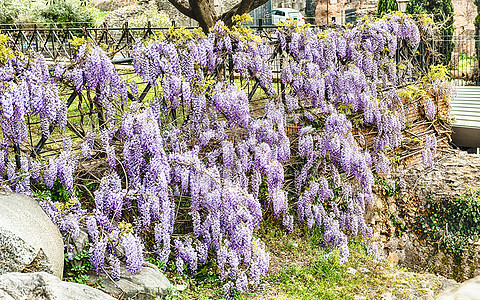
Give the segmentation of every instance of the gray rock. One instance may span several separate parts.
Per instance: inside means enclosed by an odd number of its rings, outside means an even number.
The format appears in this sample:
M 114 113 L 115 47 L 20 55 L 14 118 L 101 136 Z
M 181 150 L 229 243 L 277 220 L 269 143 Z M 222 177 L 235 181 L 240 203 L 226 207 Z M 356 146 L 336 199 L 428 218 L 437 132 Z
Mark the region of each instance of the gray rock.
M 123 2 L 118 0 L 101 0 L 99 1 L 95 1 L 95 7 L 103 11 L 112 11 L 120 8 L 127 5 Z
M 64 253 L 64 246 L 62 237 L 57 227 L 56 227 L 34 199 L 20 194 L 0 192 L 0 274 L 11 272 L 36 272 L 45 271 L 61 278 L 63 273 Z
M 73 242 L 73 248 L 72 252 L 73 256 L 80 254 L 86 250 L 87 242 L 88 244 L 89 240 L 88 234 L 85 229 L 81 228 L 79 235 Z M 79 266 L 83 263 L 82 262 L 77 260 L 72 260 L 71 262 L 73 266 Z
M 382 293 L 381 298 L 383 300 L 393 300 L 397 298 L 392 294 L 393 293 L 388 292 L 383 294 Z
M 140 15 L 144 13 L 147 8 L 147 5 L 131 5 L 133 6 L 128 6 L 120 8 L 109 13 L 105 17 L 105 23 L 110 27 L 121 27 L 130 19 Z
M 93 299 L 100 300 L 113 300 L 114 298 L 101 291 L 89 286 L 80 284 L 61 281 L 59 278 L 45 272 L 31 273 L 19 273 L 14 272 L 0 275 L 0 299 L 40 299 L 44 300 L 57 299 L 67 300 L 71 299 L 80 300 L 89 300 Z
M 480 300 L 480 276 L 479 276 L 467 281 L 452 289 L 448 290 L 441 294 L 436 298 L 439 300 L 459 300 L 463 299 L 467 300 Z
M 126 298 L 131 298 L 135 297 L 136 300 L 151 299 L 160 296 L 164 296 L 168 294 L 170 290 L 174 290 L 174 287 L 159 269 L 155 265 L 145 262 L 141 272 L 135 275 L 130 275 L 127 270 L 122 264 L 121 269 L 121 276 L 120 280 L 115 282 L 107 278 L 103 282 L 105 286 L 100 289 L 116 297 L 122 295 Z

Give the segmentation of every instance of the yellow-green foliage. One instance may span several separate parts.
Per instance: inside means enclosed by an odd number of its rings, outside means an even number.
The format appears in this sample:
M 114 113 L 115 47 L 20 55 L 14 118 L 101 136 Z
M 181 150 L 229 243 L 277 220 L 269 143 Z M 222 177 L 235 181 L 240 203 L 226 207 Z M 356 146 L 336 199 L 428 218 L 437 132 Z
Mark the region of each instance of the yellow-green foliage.
M 62 215 L 67 215 L 71 212 L 71 208 L 76 205 L 77 205 L 78 200 L 79 199 L 68 196 L 68 201 L 64 202 L 55 202 L 55 206 L 60 210 Z
M 412 101 L 419 98 L 423 98 L 427 96 L 427 95 L 426 91 L 421 87 L 423 86 L 415 85 L 409 85 L 404 88 L 398 91 L 397 92 L 400 98 L 407 100 Z
M 238 15 L 231 17 L 234 24 L 231 29 L 225 26 L 224 27 L 226 31 L 235 36 L 240 40 L 250 43 L 256 47 L 256 44 L 262 42 L 260 37 L 249 27 L 244 25 L 252 21 L 252 17 L 247 14 L 242 15 Z
M 201 39 L 206 37 L 202 30 L 199 28 L 192 29 L 188 29 L 183 27 L 178 28 L 170 27 L 165 35 L 161 34 L 154 40 L 168 40 L 180 46 L 181 46 L 188 42 L 188 41 Z
M 435 23 L 431 17 L 427 15 L 420 15 L 418 18 L 419 26 L 424 25 L 434 25 Z
M 449 71 L 447 67 L 443 65 L 432 65 L 426 77 L 423 78 L 424 81 L 427 82 L 435 81 L 437 79 L 444 80 L 448 80 L 449 78 Z
M 84 44 L 87 44 L 87 51 L 89 51 L 90 50 L 92 45 L 96 44 L 91 38 L 79 37 L 72 37 L 74 38 L 67 41 L 72 45 L 74 49 L 74 53 L 77 53 L 78 49 Z M 103 43 L 99 44 L 100 47 L 101 48 L 107 53 L 109 50 L 107 45 Z
M 244 14 L 242 15 L 235 15 L 232 17 L 232 21 L 233 23 L 238 25 L 242 24 L 246 24 L 253 21 L 253 18 L 248 14 Z
M 120 221 L 122 222 L 118 223 L 118 226 L 120 230 L 120 234 L 123 235 L 128 235 L 129 233 L 133 233 L 133 229 L 132 224 L 124 221 Z
M 15 54 L 13 50 L 9 48 L 8 47 L 9 38 L 6 35 L 0 34 L 0 63 L 5 63 L 9 57 L 13 57 Z
M 422 78 L 423 88 L 425 90 L 447 90 L 451 89 L 451 83 L 449 80 L 450 76 L 450 72 L 446 66 L 442 65 L 432 65 L 427 75 Z M 438 96 L 440 97 L 439 99 L 446 101 L 450 101 L 449 93 L 439 93 Z
M 71 44 L 74 49 L 74 53 L 77 53 L 78 49 L 84 44 L 89 43 L 93 43 L 93 42 L 90 38 L 80 37 L 73 37 L 73 39 L 68 40 L 69 44 L 70 42 Z

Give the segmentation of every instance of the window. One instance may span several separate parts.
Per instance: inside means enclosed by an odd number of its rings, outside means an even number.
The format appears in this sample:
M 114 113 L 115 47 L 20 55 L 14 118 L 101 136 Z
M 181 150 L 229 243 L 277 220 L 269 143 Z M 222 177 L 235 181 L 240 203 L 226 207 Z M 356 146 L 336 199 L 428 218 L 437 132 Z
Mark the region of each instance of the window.
M 297 19 L 302 19 L 303 17 L 300 13 L 296 12 L 291 12 L 289 13 L 289 17 L 291 17 Z

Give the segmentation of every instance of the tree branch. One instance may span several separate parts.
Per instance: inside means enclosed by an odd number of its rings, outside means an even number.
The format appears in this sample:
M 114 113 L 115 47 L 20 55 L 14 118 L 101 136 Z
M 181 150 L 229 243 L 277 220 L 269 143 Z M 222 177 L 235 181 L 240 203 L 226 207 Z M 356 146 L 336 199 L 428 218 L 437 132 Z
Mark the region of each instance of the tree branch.
M 227 26 L 231 26 L 232 22 L 231 18 L 235 15 L 241 15 L 247 13 L 256 8 L 262 5 L 268 1 L 269 0 L 241 0 L 238 4 L 233 7 L 228 11 L 223 14 L 220 18 Z
M 189 4 L 184 1 L 180 0 L 168 0 L 171 4 L 183 14 L 191 18 L 196 20 L 195 16 L 193 13 L 191 8 Z

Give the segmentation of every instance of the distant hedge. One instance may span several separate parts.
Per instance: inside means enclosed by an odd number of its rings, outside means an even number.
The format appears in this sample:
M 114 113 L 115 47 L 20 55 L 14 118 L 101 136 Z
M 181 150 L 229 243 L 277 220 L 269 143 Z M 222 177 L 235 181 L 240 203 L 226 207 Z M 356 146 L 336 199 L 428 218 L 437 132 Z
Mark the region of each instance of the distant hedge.
M 384 15 L 384 14 L 389 12 L 390 11 L 397 11 L 398 9 L 398 5 L 396 1 L 397 0 L 380 0 L 377 7 L 377 14 L 380 15 Z
M 76 23 L 70 26 L 79 26 L 79 23 L 84 23 L 80 26 L 89 26 L 93 25 L 94 17 L 91 11 L 85 7 L 81 7 L 79 0 L 57 0 L 52 3 L 47 3 L 46 1 L 24 0 L 0 0 L 0 24 L 25 23 Z
M 93 14 L 89 11 L 81 7 L 80 2 L 73 0 L 59 0 L 61 1 L 56 1 L 52 4 L 48 5 L 44 10 L 39 13 L 39 17 L 43 22 L 50 23 L 83 23 L 82 26 L 88 27 L 94 24 L 94 19 Z

